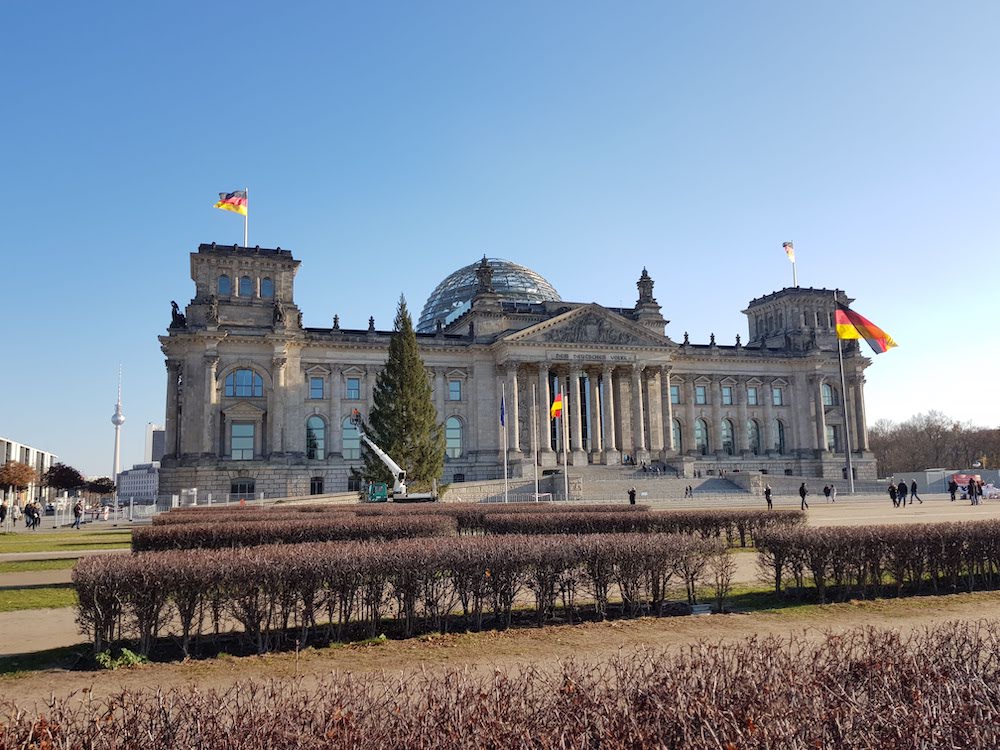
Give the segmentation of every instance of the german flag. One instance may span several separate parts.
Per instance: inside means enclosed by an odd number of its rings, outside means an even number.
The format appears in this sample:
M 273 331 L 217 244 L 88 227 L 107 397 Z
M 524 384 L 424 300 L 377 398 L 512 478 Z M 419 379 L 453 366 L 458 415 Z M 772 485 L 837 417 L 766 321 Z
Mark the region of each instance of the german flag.
M 550 409 L 550 417 L 552 419 L 561 417 L 563 406 L 562 392 L 560 392 L 555 397 Z
M 220 200 L 214 206 L 215 208 L 228 211 L 235 212 L 244 216 L 248 215 L 248 204 L 247 191 L 241 190 L 228 193 L 219 193 Z
M 883 330 L 864 317 L 838 302 L 835 315 L 836 331 L 839 339 L 865 339 L 876 354 L 884 353 L 889 349 L 897 346 L 896 342 Z

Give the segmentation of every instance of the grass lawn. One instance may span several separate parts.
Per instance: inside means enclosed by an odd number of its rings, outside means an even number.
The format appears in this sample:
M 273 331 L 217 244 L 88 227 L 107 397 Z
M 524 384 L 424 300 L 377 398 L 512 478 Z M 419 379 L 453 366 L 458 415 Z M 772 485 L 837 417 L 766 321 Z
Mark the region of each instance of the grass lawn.
M 72 569 L 79 558 L 58 558 L 60 559 L 40 560 L 29 560 L 9 562 L 0 562 L 0 574 L 30 572 L 54 570 L 65 570 Z
M 0 612 L 6 612 L 20 610 L 59 608 L 74 606 L 77 602 L 77 594 L 71 583 L 57 585 L 29 586 L 16 588 L 0 589 Z
M 95 550 L 127 548 L 131 547 L 131 529 L 113 529 L 104 531 L 86 531 L 36 532 L 24 530 L 13 533 L 0 533 L 0 554 L 7 553 L 65 551 Z

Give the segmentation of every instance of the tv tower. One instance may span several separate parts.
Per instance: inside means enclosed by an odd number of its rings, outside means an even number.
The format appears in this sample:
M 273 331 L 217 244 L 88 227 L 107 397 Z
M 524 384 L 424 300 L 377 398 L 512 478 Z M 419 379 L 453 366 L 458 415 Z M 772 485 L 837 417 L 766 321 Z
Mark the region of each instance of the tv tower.
M 113 483 L 117 484 L 117 476 L 120 471 L 120 427 L 125 422 L 125 418 L 122 412 L 121 395 L 121 365 L 119 371 L 118 397 L 114 413 L 111 419 L 115 429 L 113 463 L 113 473 L 111 479 Z

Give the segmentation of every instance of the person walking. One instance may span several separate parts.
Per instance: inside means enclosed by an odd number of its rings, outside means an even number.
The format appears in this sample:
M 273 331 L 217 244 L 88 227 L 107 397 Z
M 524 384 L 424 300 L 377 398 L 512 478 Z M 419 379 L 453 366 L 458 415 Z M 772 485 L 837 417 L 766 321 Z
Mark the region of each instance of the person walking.
M 832 501 L 831 500 L 831 489 L 829 485 L 824 485 L 823 492 L 828 502 Z
M 772 490 L 769 484 L 765 485 L 764 495 L 767 505 L 768 510 L 773 510 L 772 497 Z
M 837 494 L 837 490 L 835 485 L 831 483 L 830 487 L 831 493 L 831 501 L 835 503 L 836 502 Z
M 637 488 L 633 487 L 628 490 L 629 504 L 634 506 L 636 503 L 636 489 Z
M 11 509 L 11 513 L 12 525 L 16 526 L 17 522 L 22 516 L 22 512 L 20 507 L 16 500 L 15 500 L 13 505 Z
M 799 492 L 801 501 L 800 506 L 800 510 L 804 510 L 810 508 L 806 500 L 808 493 L 807 487 L 805 481 L 800 485 Z
M 887 489 L 888 493 L 894 507 L 898 507 L 897 494 L 897 490 L 896 485 L 892 482 L 890 482 Z
M 959 485 L 953 479 L 948 482 L 948 491 L 950 495 L 950 501 L 953 502 L 956 500 L 956 496 L 959 488 Z
M 910 498 L 911 505 L 914 500 L 916 500 L 922 504 L 924 504 L 922 500 L 918 495 L 918 489 L 917 484 L 915 480 L 912 480 L 910 487 Z
M 3 499 L 0 503 L 0 528 L 4 525 L 9 511 L 7 500 Z
M 81 526 L 80 526 L 83 514 L 83 508 L 82 503 L 78 500 L 73 508 L 74 521 L 71 527 L 80 530 Z
M 901 505 L 905 507 L 907 503 L 908 486 L 905 482 L 901 480 L 897 486 L 897 496 L 901 503 Z

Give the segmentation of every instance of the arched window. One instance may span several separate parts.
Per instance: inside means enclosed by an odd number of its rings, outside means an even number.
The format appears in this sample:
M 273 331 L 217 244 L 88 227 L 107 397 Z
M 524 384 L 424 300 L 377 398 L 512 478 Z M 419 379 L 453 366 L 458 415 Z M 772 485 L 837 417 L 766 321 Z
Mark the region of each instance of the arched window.
M 723 451 L 729 455 L 735 454 L 734 433 L 733 423 L 728 419 L 723 419 L 721 425 L 721 442 Z
M 239 278 L 239 296 L 248 298 L 253 296 L 253 286 L 252 279 L 248 276 L 244 276 Z
M 263 381 L 260 375 L 249 369 L 239 369 L 226 376 L 224 393 L 226 397 L 251 398 L 258 398 L 263 397 Z
M 313 415 L 307 420 L 306 427 L 306 450 L 307 458 L 321 460 L 325 458 L 325 422 L 321 417 Z
M 683 453 L 682 436 L 682 432 L 680 422 L 676 419 L 672 419 L 672 431 L 675 450 L 679 453 Z
M 231 281 L 228 275 L 220 275 L 217 281 L 217 294 L 221 297 L 228 297 L 231 293 Z
M 446 421 L 445 429 L 446 445 L 446 455 L 451 458 L 459 458 L 462 453 L 462 421 L 456 417 L 449 417 Z
M 829 383 L 823 383 L 821 387 L 822 393 L 822 398 L 824 406 L 834 406 L 838 404 L 837 392 Z
M 703 455 L 707 454 L 709 451 L 708 430 L 707 425 L 703 419 L 697 419 L 695 423 L 695 451 Z
M 268 299 L 273 298 L 274 294 L 274 285 L 272 279 L 268 278 L 263 278 L 261 281 L 261 298 Z
M 775 419 L 774 422 L 774 447 L 777 452 L 781 454 L 785 454 L 785 431 L 783 423 L 779 420 Z
M 346 460 L 353 460 L 360 459 L 360 434 L 358 429 L 355 425 L 351 424 L 351 417 L 345 417 L 342 423 L 342 457 Z
M 759 454 L 761 449 L 760 428 L 758 423 L 755 420 L 749 419 L 746 426 L 747 444 L 751 452 L 755 455 Z

